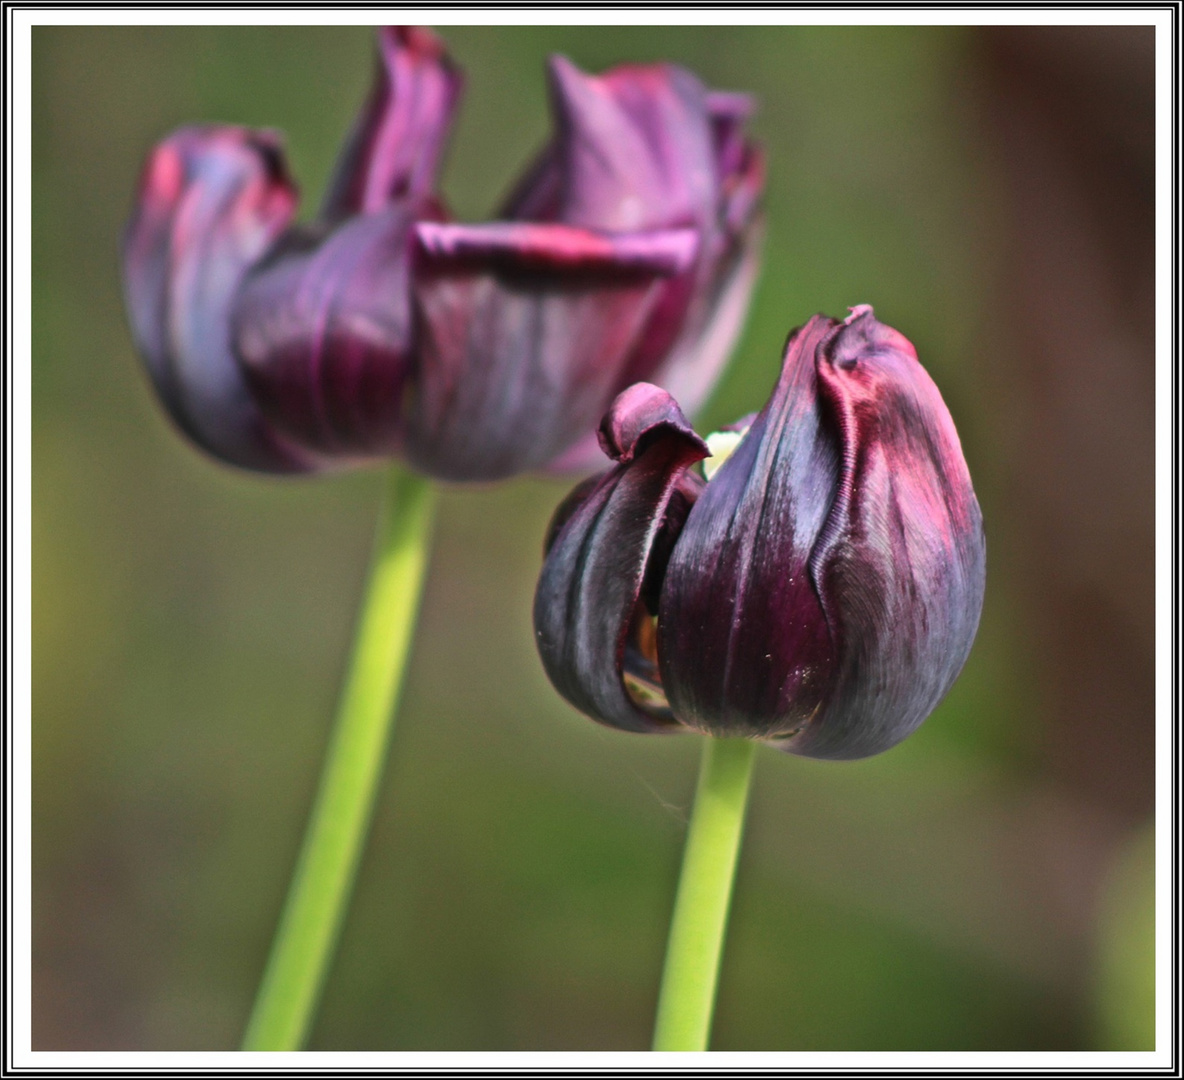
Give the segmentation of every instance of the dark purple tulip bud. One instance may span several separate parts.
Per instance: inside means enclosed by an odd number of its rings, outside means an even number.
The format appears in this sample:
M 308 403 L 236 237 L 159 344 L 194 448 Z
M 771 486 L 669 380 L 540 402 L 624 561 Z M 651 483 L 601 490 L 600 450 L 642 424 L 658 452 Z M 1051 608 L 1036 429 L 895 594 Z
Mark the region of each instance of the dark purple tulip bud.
M 691 429 L 670 397 L 654 386 L 635 386 L 619 397 L 601 429 L 605 448 L 618 463 L 594 483 L 578 489 L 558 513 L 535 602 L 536 637 L 545 668 L 556 687 L 575 706 L 603 723 L 633 731 L 686 730 L 764 739 L 793 753 L 822 758 L 858 758 L 884 751 L 911 733 L 939 703 L 960 672 L 976 634 L 985 584 L 985 543 L 979 509 L 950 415 L 910 343 L 861 305 L 844 322 L 817 316 L 791 336 L 773 396 L 747 429 L 708 442 L 729 444 L 730 453 L 720 465 Z
M 657 381 L 696 407 L 713 385 L 740 329 L 755 274 L 760 224 L 757 203 L 763 184 L 762 156 L 740 134 L 751 103 L 742 95 L 709 93 L 691 73 L 670 65 L 619 67 L 600 77 L 586 76 L 562 57 L 551 64 L 552 103 L 558 133 L 518 186 L 495 225 L 417 226 L 422 262 L 415 276 L 415 301 L 421 338 L 405 451 L 423 470 L 454 479 L 490 479 L 537 467 L 582 468 L 602 461 L 591 432 L 614 395 L 640 378 Z

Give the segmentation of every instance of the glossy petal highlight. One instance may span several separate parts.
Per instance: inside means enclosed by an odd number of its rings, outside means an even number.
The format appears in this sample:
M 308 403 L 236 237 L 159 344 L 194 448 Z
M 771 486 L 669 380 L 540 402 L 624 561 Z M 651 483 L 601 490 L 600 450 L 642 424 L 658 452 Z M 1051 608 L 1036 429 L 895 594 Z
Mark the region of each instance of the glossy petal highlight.
M 818 316 L 791 338 L 773 396 L 695 505 L 672 556 L 662 590 L 658 626 L 658 647 L 664 681 L 674 712 L 689 726 L 720 735 L 785 735 L 807 723 L 831 691 L 837 660 L 820 602 L 809 575 L 809 561 L 837 490 L 840 461 L 838 448 L 816 406 L 817 382 L 812 355 L 833 328 L 830 320 Z

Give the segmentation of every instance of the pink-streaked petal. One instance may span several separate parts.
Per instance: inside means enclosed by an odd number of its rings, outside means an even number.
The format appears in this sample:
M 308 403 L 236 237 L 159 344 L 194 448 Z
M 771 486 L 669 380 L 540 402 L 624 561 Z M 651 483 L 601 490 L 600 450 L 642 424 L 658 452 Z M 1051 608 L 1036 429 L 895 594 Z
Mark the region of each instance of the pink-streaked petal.
M 750 95 L 707 90 L 691 73 L 669 64 L 623 65 L 597 76 L 585 74 L 561 56 L 550 62 L 551 93 L 556 132 L 504 205 L 503 216 L 517 222 L 574 226 L 626 235 L 659 225 L 691 227 L 699 237 L 693 264 L 662 282 L 645 324 L 619 374 L 617 392 L 635 381 L 654 381 L 673 391 L 692 415 L 708 396 L 742 328 L 757 269 L 761 234 L 759 202 L 764 183 L 763 153 L 744 138 L 743 125 L 756 106 Z M 554 470 L 580 470 L 600 464 L 593 443 L 586 437 L 551 464 Z
M 554 57 L 550 69 L 553 107 L 557 119 L 556 151 L 564 179 L 558 219 L 583 227 L 627 231 L 703 223 L 714 212 L 715 156 L 702 85 L 688 71 L 669 65 L 618 67 L 599 77 L 586 75 L 563 57 Z
M 420 249 L 434 264 L 480 262 L 527 271 L 613 272 L 667 276 L 681 273 L 691 265 L 697 251 L 698 237 L 694 230 L 680 229 L 628 234 L 611 234 L 563 225 L 539 225 L 524 223 L 495 223 L 476 226 L 422 222 L 415 229 Z
M 671 556 L 661 594 L 657 637 L 662 679 L 673 712 L 683 723 L 714 733 L 767 737 L 789 752 L 823 758 L 857 758 L 881 752 L 907 736 L 927 717 L 952 685 L 973 643 L 983 598 L 985 554 L 981 517 L 950 415 L 908 341 L 861 305 L 844 322 L 817 316 L 790 338 L 778 383 L 768 404 L 694 504 Z
M 981 515 L 955 427 L 939 392 L 903 334 L 877 321 L 869 305 L 857 306 L 820 348 L 816 360 L 820 394 L 840 436 L 842 465 L 833 505 L 811 558 L 810 571 L 841 653 L 835 695 L 787 749 L 812 756 L 857 757 L 879 752 L 906 737 L 932 712 L 954 683 L 968 655 L 977 630 L 985 589 L 985 542 Z
M 396 454 L 401 446 L 404 392 L 414 346 L 409 273 L 416 205 L 403 200 L 382 211 L 349 219 L 323 237 L 293 235 L 275 257 L 247 278 L 235 309 L 235 345 L 256 398 L 273 424 L 304 445 L 335 456 L 371 457 Z
M 630 260 L 595 261 L 564 268 L 519 259 L 513 247 L 509 257 L 427 259 L 416 271 L 414 288 L 418 334 L 418 361 L 408 413 L 407 456 L 425 472 L 452 480 L 488 480 L 547 466 L 593 429 L 620 385 L 623 368 L 651 311 L 663 277 Z M 649 257 L 640 265 L 653 267 Z
M 230 464 L 261 471 L 290 472 L 318 467 L 318 461 L 273 429 L 260 413 L 247 388 L 230 343 L 230 308 L 245 273 L 273 244 L 294 215 L 297 196 L 285 168 L 280 144 L 275 134 L 234 127 L 196 126 L 180 129 L 156 147 L 146 163 L 137 202 L 124 237 L 123 256 L 125 294 L 134 337 L 159 394 L 176 423 L 201 447 Z
M 342 152 L 322 210 L 324 217 L 334 219 L 355 213 L 376 211 L 395 199 L 428 195 L 434 190 L 437 172 L 463 86 L 463 77 L 447 55 L 443 42 L 431 31 L 421 27 L 383 27 L 378 32 L 379 57 L 376 76 L 370 98 L 360 114 Z

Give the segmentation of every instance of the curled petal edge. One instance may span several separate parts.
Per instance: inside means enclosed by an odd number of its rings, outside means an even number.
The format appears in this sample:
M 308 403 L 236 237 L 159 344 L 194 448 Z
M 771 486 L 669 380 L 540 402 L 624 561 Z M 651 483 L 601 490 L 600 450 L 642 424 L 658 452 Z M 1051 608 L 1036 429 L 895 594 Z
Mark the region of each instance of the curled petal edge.
M 534 604 L 535 637 L 544 666 L 554 685 L 574 707 L 606 725 L 633 732 L 664 732 L 682 729 L 674 717 L 645 710 L 630 695 L 623 676 L 628 635 L 640 603 L 647 567 L 672 497 L 686 469 L 709 454 L 705 443 L 698 437 L 668 395 L 656 387 L 648 386 L 619 395 L 607 423 L 622 461 L 602 476 L 559 528 L 543 568 Z
M 415 228 L 419 250 L 433 263 L 489 262 L 523 270 L 559 271 L 622 272 L 669 276 L 683 272 L 694 262 L 700 238 L 694 229 L 677 229 L 619 234 L 600 232 L 559 224 L 497 223 L 482 225 L 466 225 L 420 222 Z

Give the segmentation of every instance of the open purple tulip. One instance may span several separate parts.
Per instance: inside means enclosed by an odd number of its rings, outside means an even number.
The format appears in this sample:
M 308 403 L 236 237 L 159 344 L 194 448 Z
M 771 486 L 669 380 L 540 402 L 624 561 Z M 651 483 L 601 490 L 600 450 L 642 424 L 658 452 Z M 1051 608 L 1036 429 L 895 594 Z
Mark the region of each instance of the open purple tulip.
M 599 432 L 616 466 L 576 489 L 555 516 L 534 609 L 537 644 L 549 677 L 567 701 L 600 722 L 634 732 L 696 730 L 714 735 L 758 737 L 794 753 L 821 758 L 862 758 L 888 749 L 916 729 L 946 694 L 963 666 L 976 632 L 984 593 L 985 545 L 981 516 L 951 417 L 910 343 L 861 305 L 843 322 L 817 315 L 790 337 L 774 394 L 751 423 L 719 438 L 731 451 L 720 466 L 669 395 L 654 385 L 637 384 L 619 396 Z
M 317 223 L 292 227 L 297 200 L 275 135 L 233 127 L 189 127 L 169 136 L 150 156 L 124 246 L 125 285 L 134 336 L 160 395 L 177 423 L 202 447 L 232 464 L 268 471 L 304 471 L 399 455 L 430 476 L 481 481 L 540 467 L 591 467 L 595 424 L 617 392 L 639 378 L 654 380 L 696 403 L 710 390 L 739 330 L 755 273 L 763 163 L 739 130 L 750 106 L 742 95 L 711 94 L 690 73 L 665 65 L 618 68 L 599 79 L 582 75 L 564 59 L 551 65 L 559 134 L 517 189 L 499 222 L 473 226 L 452 224 L 434 193 L 436 172 L 459 96 L 460 77 L 435 36 L 425 30 L 383 29 L 376 86 L 348 141 Z

